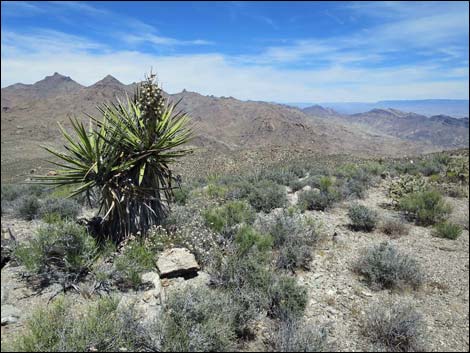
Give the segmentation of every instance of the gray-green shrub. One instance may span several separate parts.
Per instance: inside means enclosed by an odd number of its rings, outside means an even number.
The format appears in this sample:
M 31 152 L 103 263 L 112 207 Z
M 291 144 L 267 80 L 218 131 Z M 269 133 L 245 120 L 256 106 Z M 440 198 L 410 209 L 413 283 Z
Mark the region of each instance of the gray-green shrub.
M 423 346 L 424 338 L 424 330 L 425 326 L 422 317 L 410 303 L 399 303 L 387 304 L 381 303 L 372 306 L 367 312 L 364 327 L 364 332 L 370 339 L 378 351 L 403 352 L 415 352 L 426 351 Z
M 16 205 L 14 206 L 16 215 L 21 218 L 29 221 L 35 219 L 38 215 L 39 210 L 40 206 L 40 202 L 37 197 L 38 196 L 32 195 L 25 195 L 18 199 L 15 203 Z
M 444 220 L 451 210 L 450 206 L 445 202 L 441 194 L 434 190 L 426 190 L 417 192 L 404 196 L 399 203 L 399 208 L 406 213 L 409 218 L 414 220 L 417 224 L 426 226 L 434 224 Z
M 362 205 L 354 204 L 349 207 L 348 211 L 348 215 L 351 220 L 351 228 L 357 231 L 364 231 L 369 232 L 373 230 L 376 226 L 378 220 L 378 216 L 376 212 Z
M 119 286 L 123 288 L 137 288 L 142 283 L 141 274 L 155 268 L 155 254 L 149 246 L 139 239 L 138 240 L 134 240 L 125 246 L 123 252 L 114 260 L 115 276 L 116 280 Z
M 316 327 L 308 324 L 300 320 L 286 320 L 281 322 L 277 331 L 273 333 L 272 344 L 273 351 L 278 352 L 327 352 L 332 351 L 327 341 L 327 332 L 325 328 Z
M 443 222 L 434 226 L 433 235 L 437 237 L 455 240 L 456 239 L 462 234 L 462 227 L 459 225 L 454 223 L 448 222 Z
M 55 278 L 62 275 L 70 278 L 75 279 L 87 273 L 97 254 L 98 248 L 96 243 L 93 237 L 87 233 L 86 229 L 82 226 L 70 221 L 65 221 L 54 224 L 47 224 L 38 228 L 36 236 L 24 243 L 20 243 L 14 250 L 14 258 L 21 264 L 25 266 L 28 271 L 32 273 L 46 275 L 51 278 Z
M 80 211 L 81 207 L 75 200 L 71 199 L 48 198 L 41 202 L 38 212 L 38 215 L 42 218 L 52 218 L 50 217 L 61 219 L 75 219 L 78 215 Z
M 364 277 L 370 286 L 375 289 L 401 288 L 408 286 L 417 289 L 422 283 L 424 277 L 420 266 L 411 256 L 398 252 L 395 247 L 385 242 L 367 249 L 355 265 L 355 270 Z
M 157 321 L 155 327 L 157 351 L 170 352 L 207 352 L 230 351 L 235 347 L 236 333 L 236 303 L 224 292 L 203 287 L 187 288 L 172 291 L 164 307 L 164 311 L 161 319 Z
M 5 348 L 2 341 L 2 351 L 31 352 L 84 352 L 92 349 L 101 352 L 112 352 L 125 350 L 130 351 L 143 351 L 146 346 L 146 337 L 142 334 L 142 330 L 131 311 L 121 312 L 117 311 L 118 299 L 105 297 L 82 308 L 78 312 L 71 301 L 59 296 L 50 306 L 38 308 L 27 321 L 25 330 L 18 334 L 10 341 L 5 342 Z
M 253 208 L 257 211 L 269 212 L 275 208 L 280 208 L 284 207 L 287 203 L 287 198 L 284 187 L 272 181 L 268 180 L 262 180 L 254 185 L 251 191 L 248 196 L 248 200 Z

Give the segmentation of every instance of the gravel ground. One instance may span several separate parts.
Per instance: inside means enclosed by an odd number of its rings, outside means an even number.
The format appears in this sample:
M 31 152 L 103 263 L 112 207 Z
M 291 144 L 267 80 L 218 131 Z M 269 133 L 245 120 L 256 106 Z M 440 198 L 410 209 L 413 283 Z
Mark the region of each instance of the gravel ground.
M 298 280 L 309 288 L 310 298 L 305 316 L 313 323 L 328 326 L 331 342 L 340 351 L 354 351 L 373 350 L 362 330 L 365 313 L 373 302 L 385 303 L 390 301 L 409 302 L 423 315 L 426 327 L 425 349 L 435 351 L 469 351 L 469 234 L 467 228 L 457 240 L 450 240 L 433 237 L 430 229 L 409 224 L 410 230 L 409 234 L 392 240 L 378 229 L 370 233 L 354 232 L 349 229 L 347 211 L 350 202 L 345 202 L 327 212 L 311 212 L 312 216 L 321 221 L 329 238 L 316 250 L 311 271 L 298 274 Z M 423 287 L 417 291 L 408 290 L 399 292 L 390 290 L 372 291 L 351 269 L 363 249 L 384 241 L 390 241 L 402 252 L 412 255 L 422 267 L 426 279 Z M 367 197 L 358 202 L 376 210 L 380 216 L 398 214 L 378 206 L 389 202 L 385 193 L 386 189 L 384 185 L 369 190 Z M 452 219 L 468 219 L 468 199 L 452 199 L 453 210 Z M 334 231 L 337 235 L 333 241 Z

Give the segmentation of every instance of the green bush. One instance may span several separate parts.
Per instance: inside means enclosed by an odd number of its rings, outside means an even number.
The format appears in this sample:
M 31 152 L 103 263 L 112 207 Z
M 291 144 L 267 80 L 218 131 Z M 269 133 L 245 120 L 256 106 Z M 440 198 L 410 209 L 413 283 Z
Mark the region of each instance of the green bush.
M 272 248 L 273 240 L 271 236 L 259 233 L 252 227 L 248 225 L 242 225 L 239 229 L 235 237 L 235 242 L 240 253 L 244 254 L 250 250 L 254 246 L 262 252 L 266 251 Z
M 271 168 L 270 169 L 266 169 L 262 171 L 258 177 L 262 181 L 262 179 L 270 181 L 274 184 L 284 185 L 287 186 L 293 181 L 299 178 L 292 170 Z
M 292 192 L 295 192 L 302 189 L 306 186 L 308 181 L 306 180 L 293 180 L 289 185 L 290 189 L 291 187 Z
M 36 218 L 38 214 L 40 206 L 40 203 L 36 195 L 29 195 L 27 196 L 23 196 L 16 201 L 15 212 L 17 216 L 23 219 L 28 221 L 32 220 Z
M 340 197 L 338 190 L 331 188 L 327 191 L 307 190 L 302 192 L 299 194 L 298 203 L 299 207 L 303 210 L 319 210 L 323 211 L 332 206 L 334 202 L 339 201 Z
M 125 350 L 130 351 L 139 351 L 143 349 L 146 338 L 138 334 L 142 331 L 132 313 L 120 313 L 117 309 L 118 300 L 109 297 L 105 297 L 77 311 L 73 303 L 62 298 L 57 299 L 53 304 L 47 307 L 37 309 L 26 323 L 26 329 L 15 337 L 12 341 L 5 344 L 5 351 L 28 352 L 83 352 L 93 350 L 101 352 L 112 352 Z M 2 341 L 2 352 L 4 347 Z
M 81 208 L 79 204 L 74 200 L 70 199 L 66 199 L 48 198 L 42 202 L 40 206 L 38 211 L 38 215 L 42 218 L 48 220 L 54 219 L 54 221 L 66 219 L 75 219 L 79 213 Z
M 405 286 L 409 286 L 416 289 L 422 284 L 424 276 L 418 263 L 414 259 L 407 255 L 399 253 L 394 246 L 387 243 L 381 243 L 380 245 L 374 246 L 366 250 L 355 266 L 355 270 L 364 277 L 372 288 L 377 289 L 403 288 Z
M 351 226 L 353 230 L 359 231 L 363 231 L 370 232 L 375 228 L 377 223 L 378 217 L 376 212 L 366 207 L 361 205 L 356 204 L 350 206 L 348 210 L 348 215 L 351 220 Z
M 209 197 L 214 198 L 223 198 L 226 196 L 227 190 L 225 187 L 217 184 L 209 184 L 205 190 Z
M 462 234 L 462 227 L 457 224 L 452 223 L 448 222 L 443 222 L 436 225 L 435 225 L 433 233 L 434 236 L 442 238 L 451 239 L 455 240 L 456 239 Z
M 408 217 L 415 220 L 418 225 L 431 225 L 444 220 L 451 210 L 450 206 L 445 203 L 442 196 L 439 192 L 432 190 L 428 190 L 426 191 L 421 191 L 410 194 L 404 197 L 400 200 L 399 207 L 401 210 L 405 212 Z
M 272 341 L 273 351 L 280 352 L 327 352 L 332 351 L 327 342 L 327 331 L 323 328 L 317 328 L 299 320 L 287 320 L 281 322 L 278 330 L 274 333 Z
M 134 240 L 127 244 L 122 253 L 114 260 L 115 274 L 119 286 L 125 288 L 131 287 L 132 288 L 137 288 L 142 283 L 141 274 L 155 268 L 155 254 L 150 247 L 140 240 Z
M 236 333 L 236 314 L 238 310 L 233 300 L 225 293 L 217 290 L 213 290 L 203 287 L 195 287 L 171 291 L 165 306 L 162 318 L 156 322 L 157 351 L 170 352 L 210 352 L 231 351 L 235 347 Z
M 423 346 L 425 325 L 421 316 L 415 309 L 413 305 L 406 303 L 397 303 L 384 305 L 384 303 L 380 303 L 372 306 L 367 313 L 364 328 L 364 334 L 368 336 L 376 347 L 377 351 L 406 352 L 422 352 L 426 351 Z
M 269 212 L 275 208 L 280 208 L 284 207 L 287 203 L 287 198 L 284 187 L 271 181 L 267 180 L 262 180 L 254 185 L 253 188 L 248 196 L 248 200 L 252 207 L 257 211 Z
M 32 273 L 48 275 L 53 278 L 62 275 L 70 276 L 72 278 L 76 278 L 87 273 L 97 254 L 98 249 L 95 240 L 89 235 L 84 227 L 70 221 L 65 221 L 57 224 L 47 224 L 38 228 L 36 236 L 27 242 L 19 244 L 14 251 L 14 258 L 21 264 L 25 266 L 28 271 Z
M 229 234 L 232 227 L 240 223 L 251 224 L 254 219 L 254 212 L 250 206 L 250 205 L 243 201 L 231 201 L 219 207 L 209 209 L 203 212 L 203 216 L 208 227 L 220 233 Z
M 295 278 L 283 275 L 281 275 L 274 279 L 274 281 L 269 291 L 270 303 L 268 314 L 271 317 L 285 320 L 298 318 L 302 316 L 308 301 L 307 295 L 307 291 L 304 287 L 297 284 Z
M 173 190 L 174 197 L 174 201 L 179 205 L 185 205 L 188 199 L 190 192 L 189 188 L 183 186 L 183 187 L 178 188 Z

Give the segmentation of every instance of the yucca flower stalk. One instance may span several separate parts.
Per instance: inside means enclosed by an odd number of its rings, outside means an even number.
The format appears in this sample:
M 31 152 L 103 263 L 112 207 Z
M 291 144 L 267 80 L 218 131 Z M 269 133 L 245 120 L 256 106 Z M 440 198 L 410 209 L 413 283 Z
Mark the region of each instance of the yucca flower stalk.
M 94 223 L 96 231 L 101 236 L 118 242 L 131 234 L 144 236 L 149 228 L 162 222 L 168 211 L 168 207 L 173 195 L 173 183 L 175 179 L 170 168 L 173 162 L 191 152 L 191 149 L 181 147 L 191 139 L 192 133 L 189 116 L 184 112 L 175 110 L 178 103 L 173 104 L 164 99 L 155 79 L 155 75 L 151 74 L 137 89 L 133 98 L 126 97 L 125 101 L 118 100 L 117 103 L 105 103 L 98 107 L 102 117 L 98 119 L 88 115 L 90 119 L 90 128 L 86 129 L 78 119 L 71 119 L 72 126 L 76 136 L 75 139 L 61 127 L 62 132 L 68 143 L 65 146 L 66 152 L 61 152 L 45 147 L 51 153 L 60 161 L 49 161 L 60 168 L 56 175 L 40 176 L 36 178 L 39 183 L 58 186 L 76 185 L 69 197 L 85 193 L 89 198 L 96 190 L 100 207 L 97 217 L 89 221 Z

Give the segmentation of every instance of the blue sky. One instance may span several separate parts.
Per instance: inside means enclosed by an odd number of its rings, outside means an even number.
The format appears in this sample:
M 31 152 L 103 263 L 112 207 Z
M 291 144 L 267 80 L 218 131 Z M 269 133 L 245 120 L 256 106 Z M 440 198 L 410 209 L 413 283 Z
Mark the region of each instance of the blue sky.
M 468 99 L 469 91 L 469 2 L 186 2 L 24 2 L 1 1 L 1 87 L 18 82 L 33 83 L 54 72 L 70 76 L 79 83 L 89 85 L 110 74 L 125 83 L 138 82 L 151 67 L 156 71 L 164 89 L 171 93 L 185 89 L 218 96 L 233 96 L 237 98 L 283 102 L 372 101 L 391 99 L 418 99 L 441 98 Z

